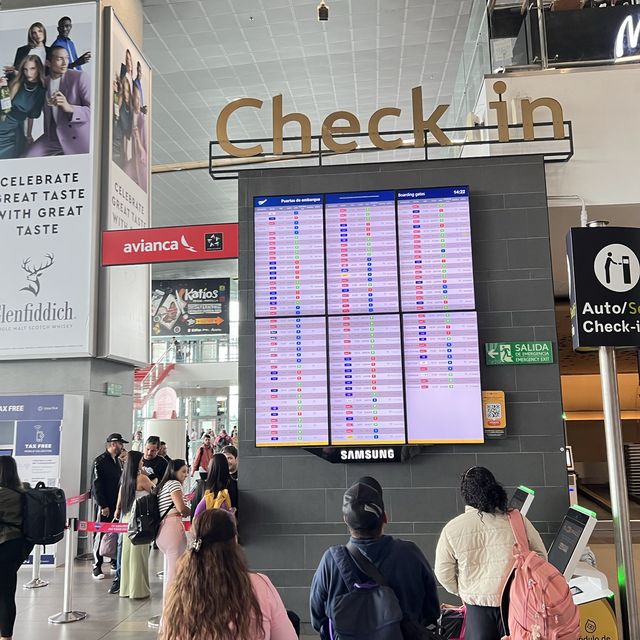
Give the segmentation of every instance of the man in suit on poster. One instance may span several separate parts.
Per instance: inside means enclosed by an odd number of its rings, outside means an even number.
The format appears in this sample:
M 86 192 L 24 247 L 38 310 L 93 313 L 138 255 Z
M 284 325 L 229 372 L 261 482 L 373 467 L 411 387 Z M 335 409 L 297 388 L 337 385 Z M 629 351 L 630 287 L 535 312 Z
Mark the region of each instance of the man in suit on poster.
M 44 107 L 44 134 L 30 147 L 25 155 L 31 157 L 84 154 L 89 152 L 91 121 L 91 104 L 90 83 L 86 73 L 69 69 L 69 57 L 66 49 L 59 46 L 53 46 L 49 54 L 48 65 L 50 73 L 46 80 L 47 98 Z

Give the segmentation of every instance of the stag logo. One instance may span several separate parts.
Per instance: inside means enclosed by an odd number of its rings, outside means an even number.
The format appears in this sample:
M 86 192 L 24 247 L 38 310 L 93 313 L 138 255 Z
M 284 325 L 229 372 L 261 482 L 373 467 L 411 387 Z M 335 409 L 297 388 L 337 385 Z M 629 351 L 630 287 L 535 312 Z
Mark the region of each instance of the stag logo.
M 21 288 L 20 291 L 30 291 L 33 295 L 37 297 L 40 291 L 40 278 L 44 270 L 50 267 L 54 264 L 54 255 L 48 252 L 45 257 L 46 261 L 37 267 L 31 263 L 31 258 L 28 258 L 23 261 L 21 268 L 27 273 L 26 277 L 29 283 L 26 287 Z

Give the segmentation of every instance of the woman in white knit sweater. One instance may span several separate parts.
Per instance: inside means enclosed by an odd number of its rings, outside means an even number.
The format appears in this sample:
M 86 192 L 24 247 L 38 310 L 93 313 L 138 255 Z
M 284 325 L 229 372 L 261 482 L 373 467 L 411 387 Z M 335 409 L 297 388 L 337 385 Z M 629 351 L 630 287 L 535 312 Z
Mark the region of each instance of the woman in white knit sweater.
M 446 524 L 441 534 L 436 551 L 435 574 L 440 583 L 447 591 L 460 597 L 466 606 L 466 623 L 465 640 L 499 640 L 504 634 L 500 611 L 502 586 L 513 563 L 513 546 L 515 541 L 507 515 L 507 496 L 505 490 L 495 479 L 492 473 L 484 467 L 472 467 L 464 474 L 461 485 L 461 493 L 466 505 L 465 512 Z M 540 536 L 531 523 L 524 517 L 530 548 L 546 559 L 546 551 Z

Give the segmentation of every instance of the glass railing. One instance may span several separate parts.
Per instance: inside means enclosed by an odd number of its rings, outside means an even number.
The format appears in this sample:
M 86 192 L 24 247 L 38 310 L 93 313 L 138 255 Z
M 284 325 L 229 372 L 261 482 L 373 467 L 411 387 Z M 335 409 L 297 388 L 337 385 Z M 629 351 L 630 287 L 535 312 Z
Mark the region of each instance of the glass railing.
M 486 0 L 473 0 L 470 12 L 468 25 L 452 95 L 451 103 L 444 119 L 446 127 L 462 127 L 473 125 L 469 121 L 469 115 L 474 111 L 483 83 L 485 74 L 491 73 L 489 42 L 488 18 Z M 456 157 L 461 154 L 463 147 L 455 146 L 453 147 L 441 147 L 428 150 L 430 158 Z
M 204 339 L 193 340 L 183 339 L 178 341 L 173 352 L 173 361 L 177 364 L 189 364 L 238 362 L 238 338 L 236 332 L 232 331 L 231 335 L 217 336 Z M 154 340 L 152 343 L 152 358 L 154 359 L 167 349 L 167 340 Z
M 640 61 L 640 0 L 526 0 L 520 1 L 488 0 L 489 27 L 491 38 L 491 66 L 494 72 L 542 68 L 558 68 L 616 64 Z

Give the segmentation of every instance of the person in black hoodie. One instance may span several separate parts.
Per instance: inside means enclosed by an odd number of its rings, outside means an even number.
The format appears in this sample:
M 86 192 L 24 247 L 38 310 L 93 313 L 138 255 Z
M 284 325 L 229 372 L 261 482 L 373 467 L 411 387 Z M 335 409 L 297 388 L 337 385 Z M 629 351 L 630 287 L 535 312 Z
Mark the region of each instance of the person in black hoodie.
M 363 477 L 346 491 L 343 500 L 343 517 L 351 536 L 350 541 L 376 568 L 396 594 L 406 622 L 425 627 L 436 624 L 440 614 L 440 607 L 434 574 L 422 551 L 412 542 L 401 540 L 383 534 L 383 528 L 387 522 L 381 486 L 373 477 Z M 312 580 L 310 599 L 311 623 L 323 640 L 330 639 L 330 617 L 337 598 L 348 593 L 349 589 L 343 579 L 333 552 L 336 548 L 331 548 L 325 552 Z M 361 574 L 361 583 L 372 582 L 354 565 L 355 572 Z
M 96 457 L 93 463 L 92 480 L 92 493 L 97 512 L 96 519 L 101 522 L 109 522 L 113 521 L 117 503 L 118 493 L 122 471 L 122 467 L 119 457 L 124 449 L 123 445 L 128 442 L 118 433 L 112 433 L 107 438 L 105 452 Z M 99 553 L 102 534 L 95 534 L 93 553 L 94 557 L 93 572 L 94 579 L 100 580 L 104 578 L 102 570 L 103 557 Z M 116 558 L 111 559 L 112 569 L 116 568 Z

